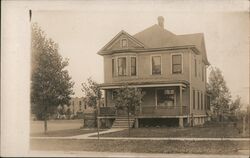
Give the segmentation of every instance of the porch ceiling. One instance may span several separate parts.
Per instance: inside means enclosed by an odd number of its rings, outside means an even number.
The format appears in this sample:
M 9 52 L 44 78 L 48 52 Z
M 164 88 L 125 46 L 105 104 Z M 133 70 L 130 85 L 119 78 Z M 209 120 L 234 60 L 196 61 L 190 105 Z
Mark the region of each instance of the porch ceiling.
M 189 86 L 189 82 L 184 80 L 183 81 L 179 80 L 181 81 L 164 81 L 150 82 L 146 81 L 148 82 L 127 82 L 111 83 L 107 83 L 99 84 L 100 88 L 103 89 L 108 89 L 121 88 L 123 85 L 128 84 L 129 87 L 141 87 L 139 88 L 148 87 L 163 87 L 178 86 L 187 87 L 188 84 Z

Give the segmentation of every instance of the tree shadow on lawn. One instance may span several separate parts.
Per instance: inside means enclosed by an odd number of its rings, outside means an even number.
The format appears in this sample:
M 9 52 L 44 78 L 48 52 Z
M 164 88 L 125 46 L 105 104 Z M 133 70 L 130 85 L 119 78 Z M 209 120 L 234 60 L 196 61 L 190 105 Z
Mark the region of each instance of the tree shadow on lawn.
M 249 132 L 247 131 L 245 136 L 243 136 L 237 128 L 229 126 L 223 126 L 225 127 L 219 126 L 205 126 L 203 127 L 192 127 L 180 128 L 176 127 L 160 128 L 134 128 L 130 129 L 130 137 L 186 137 L 193 138 L 191 137 L 200 138 L 248 138 L 249 136 Z M 102 134 L 99 136 L 106 137 L 128 137 L 128 128 L 124 130 L 110 133 Z

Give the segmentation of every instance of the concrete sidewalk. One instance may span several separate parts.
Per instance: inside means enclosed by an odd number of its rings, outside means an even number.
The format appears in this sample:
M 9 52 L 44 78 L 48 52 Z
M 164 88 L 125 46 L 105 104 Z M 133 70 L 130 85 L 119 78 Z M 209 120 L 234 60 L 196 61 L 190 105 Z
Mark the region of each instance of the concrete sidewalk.
M 37 151 L 31 151 L 25 156 L 54 156 L 59 157 L 57 156 L 64 157 L 62 156 L 73 157 L 124 157 L 139 158 L 143 157 L 150 158 L 154 157 L 155 158 L 174 158 L 178 157 L 183 158 L 201 158 L 199 157 L 206 158 L 212 158 L 210 157 L 217 158 L 245 158 L 247 157 L 246 154 L 242 155 L 216 155 L 210 154 L 204 155 L 206 154 L 178 154 L 152 153 L 130 153 L 110 152 L 101 152 L 81 151 Z
M 181 137 L 173 138 L 158 138 L 160 137 L 153 138 L 141 137 L 143 138 L 135 137 L 99 137 L 100 140 L 171 140 L 188 141 L 250 141 L 250 138 L 179 138 Z M 90 137 L 81 136 L 77 137 L 31 137 L 31 139 L 73 139 L 77 140 L 86 139 L 90 139 L 95 140 L 93 139 L 98 139 L 98 137 Z
M 135 137 L 104 137 L 100 136 L 99 139 L 106 140 L 170 140 L 189 141 L 250 141 L 250 138 L 191 138 L 173 137 Z M 95 133 L 89 133 L 75 136 L 65 137 L 31 137 L 31 139 L 74 139 L 78 140 L 85 139 L 98 139 L 97 134 L 97 132 L 93 132 Z M 100 135 L 103 134 L 115 132 L 121 131 L 126 129 L 122 128 L 117 128 L 115 129 L 111 129 L 104 131 L 99 132 Z M 95 136 L 96 137 L 91 137 L 91 136 Z

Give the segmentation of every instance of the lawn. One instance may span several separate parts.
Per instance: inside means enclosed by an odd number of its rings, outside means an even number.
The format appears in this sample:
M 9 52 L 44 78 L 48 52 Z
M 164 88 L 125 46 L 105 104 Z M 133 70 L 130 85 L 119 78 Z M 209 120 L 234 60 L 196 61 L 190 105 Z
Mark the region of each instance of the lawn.
M 241 150 L 245 150 L 249 149 L 249 145 L 247 141 L 187 141 L 165 140 L 98 140 L 68 140 L 56 139 L 50 140 L 46 139 L 31 139 L 30 144 L 30 150 L 49 150 L 51 151 L 55 150 L 68 151 L 85 151 L 118 152 L 124 152 L 147 153 L 181 153 L 204 154 L 239 154 L 238 151 Z
M 47 125 L 48 127 L 48 131 L 57 131 L 61 130 L 76 129 L 80 129 L 83 125 L 83 120 L 49 120 Z M 40 133 L 44 131 L 44 121 L 30 121 L 30 133 Z
M 185 137 L 206 138 L 220 138 L 224 137 L 225 138 L 230 138 L 235 137 L 233 138 L 245 137 L 249 137 L 249 132 L 247 132 L 247 135 L 243 136 L 242 135 L 237 128 L 235 128 L 231 126 L 223 126 L 225 127 L 219 126 L 208 126 L 204 127 L 190 127 L 182 128 L 182 129 L 177 127 L 167 128 L 134 128 L 130 129 L 130 137 Z M 103 137 L 128 137 L 128 131 L 127 129 L 126 130 L 110 133 L 100 135 Z
M 66 130 L 50 131 L 49 130 L 46 134 L 42 132 L 36 133 L 31 133 L 30 136 L 33 137 L 66 137 L 79 135 L 91 133 L 97 132 L 97 130 L 95 129 L 90 129 L 86 130 L 82 129 L 66 129 Z
M 90 133 L 96 132 L 96 129 L 81 129 L 81 128 L 83 125 L 83 121 L 81 120 L 49 120 L 48 123 L 48 131 L 45 135 L 44 132 L 44 122 L 42 121 L 31 121 L 30 126 L 30 136 L 35 137 L 63 137 L 72 136 Z

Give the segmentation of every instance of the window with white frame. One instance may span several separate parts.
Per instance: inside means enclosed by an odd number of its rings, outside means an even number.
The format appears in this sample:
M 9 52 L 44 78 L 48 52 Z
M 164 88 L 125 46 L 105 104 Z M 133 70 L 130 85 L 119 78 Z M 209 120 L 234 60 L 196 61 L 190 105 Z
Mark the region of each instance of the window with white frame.
M 173 74 L 182 73 L 182 55 L 180 54 L 175 54 L 177 55 L 172 55 L 172 72 Z
M 194 67 L 195 74 L 195 77 L 197 77 L 197 61 L 198 60 L 194 59 L 194 65 L 195 69 Z
M 200 94 L 198 90 L 197 94 L 198 102 L 198 109 L 200 109 Z
M 204 66 L 202 64 L 202 81 L 204 81 Z
M 203 110 L 203 93 L 201 91 L 201 110 Z
M 161 74 L 161 56 L 152 56 L 152 60 L 151 58 L 152 62 L 152 75 L 156 75 Z
M 193 92 L 193 109 L 195 109 L 196 105 L 196 95 L 194 94 L 196 94 L 194 89 Z
M 131 57 L 131 76 L 136 76 L 137 72 L 136 67 L 137 62 L 136 64 L 136 57 Z
M 113 57 L 112 62 L 112 76 L 115 76 L 115 59 Z
M 126 74 L 126 57 L 122 57 L 118 58 L 118 76 L 125 76 Z
M 126 48 L 128 46 L 127 39 L 125 38 L 121 40 L 121 44 L 122 48 Z

